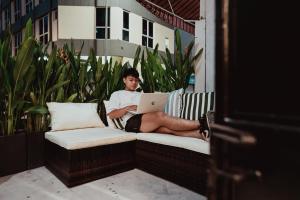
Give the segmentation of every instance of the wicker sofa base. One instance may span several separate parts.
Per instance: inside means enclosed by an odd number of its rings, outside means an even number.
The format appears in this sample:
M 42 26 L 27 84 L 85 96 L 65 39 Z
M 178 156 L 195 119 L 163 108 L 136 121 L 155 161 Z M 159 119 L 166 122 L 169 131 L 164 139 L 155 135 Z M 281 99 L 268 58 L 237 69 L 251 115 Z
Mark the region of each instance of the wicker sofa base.
M 94 180 L 112 175 L 130 170 L 135 168 L 135 145 L 136 141 L 127 142 L 95 147 L 73 150 L 68 150 L 57 145 L 47 140 L 45 141 L 46 149 L 46 167 L 62 181 L 66 186 L 71 187 Z
M 140 140 L 102 146 L 73 150 L 68 150 L 46 140 L 46 167 L 62 181 L 66 186 L 70 187 L 85 183 L 94 180 L 130 170 L 136 168 L 167 180 L 203 195 L 207 194 L 207 170 L 209 166 L 209 157 L 208 155 L 180 148 Z
M 191 190 L 206 196 L 207 188 L 207 171 L 209 164 L 209 156 L 207 155 L 180 148 L 138 140 L 136 144 L 136 160 L 137 168 L 159 177 L 163 178 Z

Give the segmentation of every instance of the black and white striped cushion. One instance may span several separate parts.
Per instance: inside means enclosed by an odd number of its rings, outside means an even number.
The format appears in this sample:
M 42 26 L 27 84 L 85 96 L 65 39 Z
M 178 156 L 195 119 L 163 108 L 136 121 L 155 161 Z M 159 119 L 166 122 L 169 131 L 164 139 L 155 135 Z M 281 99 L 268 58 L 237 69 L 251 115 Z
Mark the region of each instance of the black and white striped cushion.
M 181 101 L 182 105 L 182 109 L 180 114 L 180 118 L 191 120 L 197 120 L 204 115 L 209 111 L 213 111 L 214 109 L 214 104 L 215 100 L 214 96 L 214 92 L 209 92 L 205 93 L 188 93 L 182 94 L 181 98 L 183 99 Z
M 123 126 L 121 121 L 123 121 L 123 119 L 121 118 L 114 118 L 116 119 L 112 119 L 112 121 L 114 124 L 116 128 L 122 130 L 126 128 Z
M 125 128 L 122 124 L 121 121 L 123 121 L 123 119 L 122 118 L 110 119 L 109 115 L 108 117 L 107 115 L 107 119 L 108 125 L 109 127 L 123 130 Z M 110 101 L 106 101 L 104 100 L 105 110 L 108 106 L 108 102 Z
M 180 95 L 184 93 L 184 89 L 182 88 L 171 92 L 169 95 L 168 100 L 165 107 L 165 110 L 164 110 L 169 116 L 180 117 L 181 103 L 181 99 Z

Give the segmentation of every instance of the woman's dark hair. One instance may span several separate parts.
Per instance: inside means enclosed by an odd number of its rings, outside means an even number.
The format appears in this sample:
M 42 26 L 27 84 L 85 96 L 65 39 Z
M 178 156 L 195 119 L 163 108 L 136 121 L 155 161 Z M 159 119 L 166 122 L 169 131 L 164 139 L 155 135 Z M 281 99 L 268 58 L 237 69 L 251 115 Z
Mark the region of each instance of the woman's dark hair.
M 136 78 L 139 78 L 139 74 L 137 70 L 134 68 L 128 68 L 124 70 L 123 73 L 122 78 L 126 78 L 128 76 L 132 76 Z

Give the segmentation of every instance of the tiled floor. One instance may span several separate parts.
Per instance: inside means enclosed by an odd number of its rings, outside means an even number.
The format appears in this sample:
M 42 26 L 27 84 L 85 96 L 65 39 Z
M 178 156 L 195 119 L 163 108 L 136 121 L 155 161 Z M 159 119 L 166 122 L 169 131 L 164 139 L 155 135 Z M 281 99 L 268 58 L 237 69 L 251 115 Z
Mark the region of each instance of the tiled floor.
M 75 187 L 71 188 L 68 188 L 64 185 L 51 173 L 44 167 L 0 178 L 0 200 L 80 200 L 205 200 L 206 198 L 198 194 L 176 185 L 172 183 L 151 175 L 137 169 L 105 178 Z

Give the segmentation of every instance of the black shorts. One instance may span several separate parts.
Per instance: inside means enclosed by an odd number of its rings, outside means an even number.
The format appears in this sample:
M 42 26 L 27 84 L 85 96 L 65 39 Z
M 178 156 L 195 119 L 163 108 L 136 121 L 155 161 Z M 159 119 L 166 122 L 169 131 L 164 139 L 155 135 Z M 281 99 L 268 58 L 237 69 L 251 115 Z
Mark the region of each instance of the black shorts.
M 128 132 L 133 132 L 137 133 L 140 132 L 140 128 L 143 114 L 137 114 L 128 119 L 125 127 L 125 131 Z

